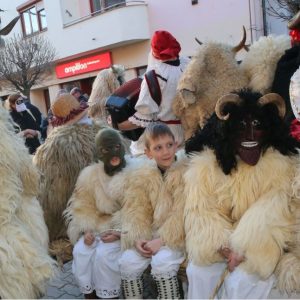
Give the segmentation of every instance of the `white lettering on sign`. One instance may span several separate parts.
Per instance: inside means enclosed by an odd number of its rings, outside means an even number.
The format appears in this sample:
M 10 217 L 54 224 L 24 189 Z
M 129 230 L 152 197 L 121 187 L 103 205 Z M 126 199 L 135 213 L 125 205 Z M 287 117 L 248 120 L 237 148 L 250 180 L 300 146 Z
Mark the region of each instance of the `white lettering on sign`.
M 93 60 L 95 61 L 91 61 L 87 62 L 87 65 L 91 65 L 94 64 L 102 62 L 99 60 Z
M 64 70 L 66 74 L 70 73 L 71 72 L 74 74 L 76 71 L 84 69 L 87 69 L 88 65 L 87 67 L 87 63 L 84 63 L 82 64 L 78 62 L 76 63 L 74 63 L 76 64 L 69 67 L 66 67 Z

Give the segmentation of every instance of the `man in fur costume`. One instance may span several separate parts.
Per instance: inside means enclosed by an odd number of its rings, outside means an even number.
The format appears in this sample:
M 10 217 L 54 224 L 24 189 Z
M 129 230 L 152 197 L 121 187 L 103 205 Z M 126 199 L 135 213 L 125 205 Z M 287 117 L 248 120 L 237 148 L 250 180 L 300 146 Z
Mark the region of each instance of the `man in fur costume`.
M 1 221 L 0 232 L 0 298 L 4 299 L 11 298 L 39 298 L 44 291 L 46 282 L 54 275 L 55 264 L 48 254 L 48 233 L 43 216 L 43 212 L 39 203 L 36 198 L 37 193 L 39 176 L 37 171 L 32 164 L 30 157 L 22 139 L 15 135 L 11 120 L 7 112 L 3 107 L 0 107 L 0 130 L 1 134 L 0 145 L 1 149 L 0 168 L 1 176 L 0 217 Z
M 114 228 L 120 229 L 120 223 L 118 211 L 120 210 L 126 181 L 132 171 L 137 160 L 133 160 L 125 157 L 125 148 L 120 134 L 114 129 L 104 128 L 96 136 L 96 155 L 99 160 L 98 163 L 89 166 L 82 170 L 76 184 L 75 189 L 66 209 L 65 214 L 68 223 L 68 234 L 72 243 L 75 244 L 73 252 L 73 272 L 81 290 L 87 299 L 96 295 L 101 298 L 112 298 L 120 296 L 121 277 L 118 264 L 118 260 L 121 254 L 120 235 L 121 232 L 108 230 Z
M 186 245 L 189 262 L 187 269 L 189 285 L 188 298 L 208 298 L 212 296 L 218 283 L 225 276 L 224 282 L 218 296 L 222 298 L 267 298 L 275 281 L 274 270 L 292 237 L 292 230 L 294 223 L 295 206 L 300 200 L 299 195 L 293 195 L 291 183 L 299 172 L 298 165 L 299 160 L 297 148 L 299 144 L 289 134 L 289 128 L 283 121 L 285 113 L 285 102 L 279 95 L 274 93 L 263 95 L 246 90 L 222 96 L 217 102 L 215 112 L 203 130 L 190 139 L 186 145 L 187 152 L 200 151 L 192 156 L 185 178 L 185 190 L 186 204 L 184 213 L 185 221 Z M 226 267 L 229 273 L 226 277 Z
M 62 94 L 56 98 L 51 107 L 52 115 L 51 123 L 54 128 L 46 139 L 45 143 L 40 146 L 34 158 L 34 162 L 40 171 L 42 175 L 40 182 L 38 198 L 43 208 L 46 222 L 49 230 L 50 240 L 51 241 L 66 237 L 66 226 L 62 214 L 73 191 L 78 176 L 81 170 L 94 161 L 94 155 L 95 151 L 94 142 L 95 136 L 101 126 L 92 122 L 87 113 L 88 106 L 85 102 L 79 103 L 76 98 L 69 94 Z
M 152 124 L 145 129 L 145 144 L 147 157 L 155 159 L 145 164 L 130 176 L 128 186 L 125 191 L 125 202 L 122 212 L 122 230 L 129 232 L 122 237 L 121 241 L 124 251 L 120 260 L 120 268 L 123 288 L 125 298 L 142 298 L 143 291 L 142 274 L 150 263 L 152 268 L 151 273 L 155 280 L 158 290 L 158 299 L 176 299 L 180 298 L 177 274 L 180 265 L 184 260 L 184 244 L 183 215 L 184 199 L 182 195 L 183 190 L 182 175 L 186 165 L 186 157 L 181 151 L 175 159 L 176 144 L 174 137 L 169 127 L 164 124 Z
M 90 107 L 89 108 L 89 116 L 94 119 L 99 119 L 103 121 L 103 122 L 107 122 L 107 114 L 105 109 L 105 105 L 107 97 L 111 95 L 118 87 L 124 83 L 125 71 L 124 67 L 120 65 L 112 65 L 110 68 L 102 70 L 99 72 L 93 83 L 92 90 L 88 103 Z

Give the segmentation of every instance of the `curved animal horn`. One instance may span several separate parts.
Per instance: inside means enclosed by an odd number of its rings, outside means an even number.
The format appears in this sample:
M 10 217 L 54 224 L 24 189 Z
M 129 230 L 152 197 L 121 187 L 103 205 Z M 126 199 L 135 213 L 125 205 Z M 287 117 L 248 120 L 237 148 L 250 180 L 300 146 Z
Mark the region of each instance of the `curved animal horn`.
M 276 105 L 279 113 L 279 115 L 282 119 L 285 115 L 286 111 L 286 107 L 284 99 L 278 94 L 276 93 L 269 93 L 263 96 L 258 100 L 258 104 L 262 106 L 266 105 L 267 104 L 272 104 Z
M 196 42 L 200 45 L 204 44 L 196 37 L 195 38 Z
M 240 98 L 237 94 L 228 94 L 223 96 L 217 101 L 215 108 L 215 112 L 218 118 L 222 120 L 226 120 L 229 118 L 229 114 L 228 112 L 225 116 L 223 110 L 226 104 L 230 103 L 238 105 L 240 104 L 242 100 Z
M 243 27 L 243 36 L 241 40 L 238 45 L 232 48 L 232 51 L 236 53 L 242 49 L 243 48 L 244 48 L 246 40 L 246 30 L 244 26 Z

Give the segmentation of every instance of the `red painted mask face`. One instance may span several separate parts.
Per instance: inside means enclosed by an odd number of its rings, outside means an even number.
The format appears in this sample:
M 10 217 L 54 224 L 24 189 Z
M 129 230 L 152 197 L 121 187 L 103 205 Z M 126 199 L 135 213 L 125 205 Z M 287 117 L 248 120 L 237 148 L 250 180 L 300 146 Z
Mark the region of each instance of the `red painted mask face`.
M 244 162 L 252 166 L 256 165 L 261 155 L 261 148 L 265 133 L 265 131 L 261 129 L 261 125 L 259 120 L 255 119 L 250 116 L 248 116 L 240 122 L 240 128 L 235 143 L 237 153 Z

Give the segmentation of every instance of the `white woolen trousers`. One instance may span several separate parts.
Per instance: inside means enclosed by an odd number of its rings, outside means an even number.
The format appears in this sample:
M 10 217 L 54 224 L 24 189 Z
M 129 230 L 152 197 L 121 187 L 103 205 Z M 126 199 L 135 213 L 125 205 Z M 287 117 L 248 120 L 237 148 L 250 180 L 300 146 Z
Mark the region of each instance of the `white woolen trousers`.
M 260 280 L 257 275 L 247 273 L 240 268 L 236 268 L 235 270 L 227 275 L 222 286 L 217 294 L 217 298 L 222 299 L 262 299 L 267 298 L 273 286 L 275 279 L 274 275 L 270 276 L 267 280 Z M 209 266 L 199 266 L 195 265 L 190 261 L 187 268 L 187 275 L 189 284 L 188 291 L 188 299 L 201 299 L 205 298 L 207 299 L 211 297 L 215 288 L 219 282 L 221 276 L 226 267 L 226 263 L 216 263 Z
M 172 250 L 168 246 L 163 246 L 157 253 L 150 258 L 146 258 L 142 256 L 135 250 L 131 249 L 124 251 L 119 261 L 121 274 L 121 278 L 128 280 L 133 280 L 137 279 L 141 277 L 143 272 L 144 272 L 150 263 L 152 268 L 151 274 L 157 279 L 166 278 L 170 278 L 177 275 L 180 265 L 184 260 L 184 255 L 180 251 Z
M 272 289 L 275 282 L 275 277 L 276 276 L 272 275 L 265 280 L 261 280 L 257 275 L 253 274 L 249 274 L 240 268 L 237 268 L 227 276 L 221 289 L 219 294 L 220 298 L 227 299 L 227 298 L 234 299 L 232 298 L 241 299 L 267 299 Z
M 118 261 L 121 255 L 120 241 L 116 241 L 111 243 L 104 243 L 101 241 L 96 241 L 90 246 L 85 245 L 83 237 L 81 237 L 74 247 L 73 252 L 73 261 L 72 270 L 81 292 L 85 294 L 91 293 L 95 289 L 98 297 L 103 298 L 109 298 L 118 297 L 120 293 L 121 280 Z
M 216 263 L 209 266 L 200 266 L 196 265 L 189 261 L 186 271 L 188 279 L 188 299 L 209 299 L 212 295 L 216 286 L 218 283 L 221 276 L 223 272 L 226 267 L 226 263 Z

